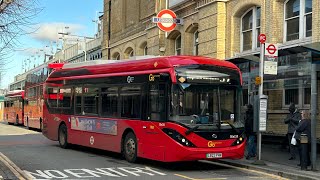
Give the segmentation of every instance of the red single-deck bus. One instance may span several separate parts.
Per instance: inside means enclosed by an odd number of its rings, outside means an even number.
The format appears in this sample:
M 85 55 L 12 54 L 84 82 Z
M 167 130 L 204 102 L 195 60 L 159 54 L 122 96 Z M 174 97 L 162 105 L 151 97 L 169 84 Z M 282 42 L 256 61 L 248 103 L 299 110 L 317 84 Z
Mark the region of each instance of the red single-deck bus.
M 187 161 L 206 159 L 218 159 L 225 158 L 236 159 L 243 158 L 246 138 L 244 134 L 244 124 L 241 111 L 242 99 L 242 83 L 240 70 L 232 63 L 204 57 L 182 56 L 159 57 L 149 59 L 114 61 L 93 61 L 76 64 L 65 64 L 63 68 L 52 73 L 45 82 L 45 95 L 43 129 L 43 134 L 49 139 L 59 141 L 60 146 L 66 148 L 69 143 L 122 153 L 128 162 L 135 162 L 137 157 L 166 162 Z
M 8 123 L 9 124 L 23 125 L 24 111 L 24 90 L 12 90 L 14 91 L 10 91 L 5 95 L 4 108 L 4 117 Z
M 25 88 L 25 96 L 24 115 L 25 113 L 24 120 L 24 125 L 30 129 L 30 128 L 41 129 L 42 125 L 43 113 L 43 84 L 51 72 L 55 69 L 61 68 L 64 65 L 61 63 L 54 63 L 50 64 L 46 63 L 42 65 L 37 67 L 28 73 L 26 77 Z

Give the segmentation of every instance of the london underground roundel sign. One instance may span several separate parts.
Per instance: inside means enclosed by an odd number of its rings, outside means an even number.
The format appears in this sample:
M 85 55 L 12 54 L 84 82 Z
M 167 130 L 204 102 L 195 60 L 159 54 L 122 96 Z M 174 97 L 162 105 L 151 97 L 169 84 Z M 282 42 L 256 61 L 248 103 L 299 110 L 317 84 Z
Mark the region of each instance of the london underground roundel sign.
M 175 30 L 174 29 L 176 26 L 176 15 L 173 11 L 168 9 L 163 9 L 165 10 L 161 10 L 157 15 L 157 18 L 159 18 L 159 23 L 158 21 L 157 25 L 162 31 L 170 32 L 169 31 Z

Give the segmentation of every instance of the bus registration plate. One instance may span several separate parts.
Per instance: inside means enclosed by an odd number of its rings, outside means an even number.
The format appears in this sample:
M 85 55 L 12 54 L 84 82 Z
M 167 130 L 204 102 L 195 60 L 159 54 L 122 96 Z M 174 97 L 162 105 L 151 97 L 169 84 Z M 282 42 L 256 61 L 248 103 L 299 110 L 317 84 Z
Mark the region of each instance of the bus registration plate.
M 210 153 L 206 154 L 206 157 L 209 158 L 222 158 L 222 153 Z

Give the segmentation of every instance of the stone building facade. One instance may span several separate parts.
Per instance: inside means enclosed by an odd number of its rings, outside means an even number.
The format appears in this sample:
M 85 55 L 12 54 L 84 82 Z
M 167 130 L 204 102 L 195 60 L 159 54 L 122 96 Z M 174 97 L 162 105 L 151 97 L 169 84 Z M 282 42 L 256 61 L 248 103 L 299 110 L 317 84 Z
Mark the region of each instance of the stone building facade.
M 257 88 L 253 83 L 254 77 L 258 75 L 260 44 L 257 37 L 261 32 L 267 35 L 267 43 L 279 44 L 278 75 L 274 76 L 266 76 L 265 83 L 265 94 L 269 96 L 267 134 L 285 135 L 287 126 L 282 122 L 288 112 L 288 105 L 293 101 L 299 109 L 309 109 L 311 96 L 311 65 L 320 59 L 320 1 L 316 0 L 194 0 L 169 0 L 168 7 L 165 0 L 139 0 L 135 1 L 125 0 L 104 0 L 103 34 L 104 38 L 102 42 L 102 53 L 103 59 L 128 59 L 132 56 L 151 55 L 196 55 L 207 56 L 233 62 L 239 66 L 243 73 L 245 94 L 245 103 L 252 103 L 252 98 L 257 92 Z M 174 11 L 178 17 L 183 19 L 183 25 L 178 25 L 173 31 L 166 33 L 161 31 L 150 19 L 161 10 L 167 7 Z M 320 137 L 320 121 L 318 121 L 318 137 Z M 320 102 L 320 94 L 317 101 Z

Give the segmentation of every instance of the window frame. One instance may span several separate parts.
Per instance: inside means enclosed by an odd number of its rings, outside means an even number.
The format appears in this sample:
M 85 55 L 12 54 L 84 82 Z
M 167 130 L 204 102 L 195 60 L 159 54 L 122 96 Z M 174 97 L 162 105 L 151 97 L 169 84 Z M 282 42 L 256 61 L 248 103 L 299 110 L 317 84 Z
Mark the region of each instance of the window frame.
M 291 17 L 286 19 L 286 17 L 287 3 L 293 0 L 286 0 L 284 3 L 284 16 L 283 14 L 284 27 L 283 42 L 292 42 L 307 39 L 311 39 L 312 37 L 312 29 L 311 32 L 311 36 L 306 36 L 307 31 L 306 30 L 306 24 L 307 22 L 306 17 L 309 15 L 313 16 L 312 15 L 312 11 L 307 13 L 305 11 L 306 4 L 306 0 L 300 0 L 299 9 L 299 16 Z M 294 18 L 299 18 L 299 38 L 297 39 L 291 40 L 287 40 L 287 21 L 289 20 L 296 19 Z
M 130 57 L 134 57 L 134 50 L 132 49 L 128 54 L 129 59 Z
M 120 119 L 131 119 L 135 120 L 137 119 L 142 120 L 144 119 L 142 110 L 143 100 L 143 94 L 145 90 L 144 84 L 142 83 L 134 83 L 130 84 L 123 84 L 119 86 L 118 87 L 118 106 L 121 108 L 117 110 L 119 111 L 118 114 Z M 140 87 L 139 94 L 139 117 L 127 117 L 122 115 L 122 111 L 124 107 L 123 102 L 123 97 L 122 93 L 127 93 L 127 91 L 123 91 L 122 88 L 126 87 L 130 87 L 131 86 L 138 86 Z
M 111 85 L 105 85 L 107 86 L 101 85 L 99 89 L 100 89 L 99 100 L 99 116 L 103 118 L 120 118 L 121 107 L 121 102 L 119 96 L 120 98 L 120 88 L 123 87 L 119 85 L 115 85 L 109 84 Z M 116 114 L 117 114 L 116 116 L 110 115 L 112 116 L 108 115 L 104 115 L 102 112 L 102 108 L 103 110 L 102 106 L 103 104 L 102 99 L 102 95 L 109 94 L 106 92 L 102 92 L 102 89 L 105 88 L 109 88 L 111 87 L 116 87 L 117 89 L 117 109 Z
M 254 6 L 250 8 L 241 16 L 240 21 L 240 51 L 243 52 L 249 51 L 253 51 L 259 48 L 260 48 L 260 43 L 258 43 L 258 38 L 259 34 L 257 33 L 259 28 L 261 31 L 261 10 L 262 10 L 261 6 Z M 252 9 L 252 28 L 244 31 L 242 30 L 243 26 L 243 19 Z M 251 30 L 252 34 L 251 36 L 252 40 L 251 49 L 246 50 L 242 49 L 244 48 L 243 43 L 244 38 L 243 33 L 248 32 L 250 32 Z M 257 28 L 257 9 L 260 8 L 260 24 Z
M 148 55 L 148 46 L 146 44 L 143 49 L 143 54 L 144 56 Z
M 310 108 L 310 104 L 305 104 L 305 89 L 310 89 L 310 87 L 305 87 L 301 86 L 297 88 L 294 89 L 298 89 L 298 104 L 294 104 L 297 106 L 295 107 L 304 108 Z M 289 104 L 285 104 L 286 90 L 288 89 L 283 88 L 282 93 L 283 91 L 282 102 L 282 107 L 287 108 L 291 105 Z
M 193 55 L 197 56 L 198 54 L 199 56 L 199 32 L 197 29 L 193 34 Z
M 175 44 L 175 55 L 182 55 L 182 38 L 180 33 L 175 39 L 174 44 L 175 42 L 174 46 Z M 179 37 L 180 39 L 180 46 L 181 47 L 177 48 L 177 44 Z M 179 54 L 177 53 L 179 50 L 180 53 Z

